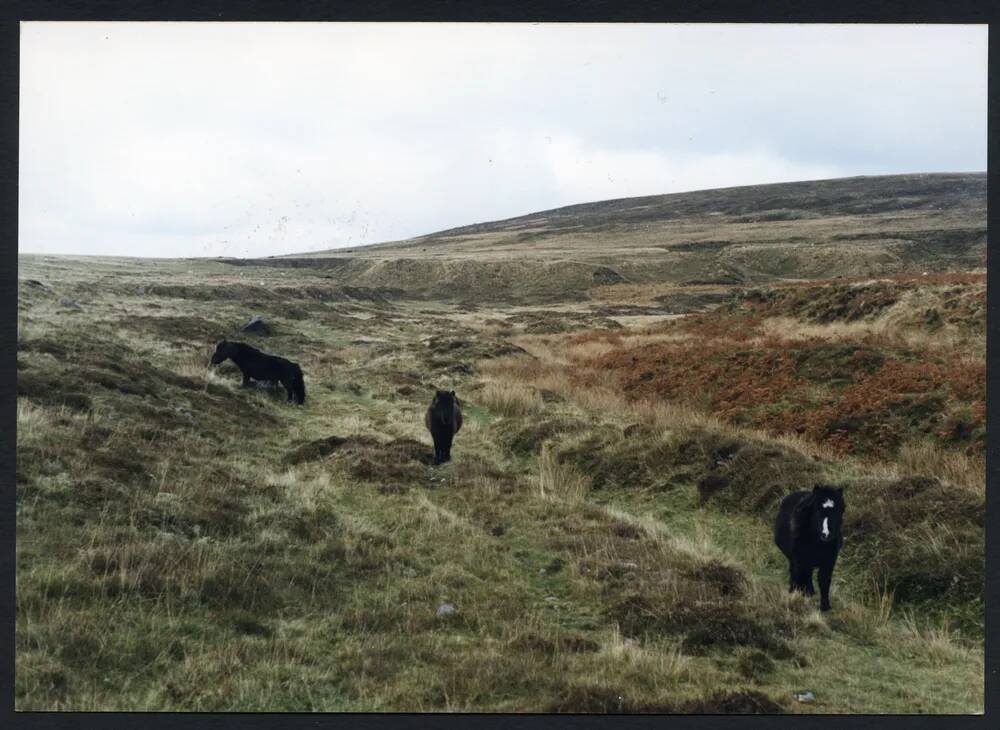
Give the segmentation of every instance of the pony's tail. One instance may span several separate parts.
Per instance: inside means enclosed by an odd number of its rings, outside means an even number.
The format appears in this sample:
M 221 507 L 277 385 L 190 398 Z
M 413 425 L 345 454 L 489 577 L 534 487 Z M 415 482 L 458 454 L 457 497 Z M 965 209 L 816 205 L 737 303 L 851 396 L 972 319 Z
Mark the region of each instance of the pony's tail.
M 296 366 L 296 370 L 294 376 L 293 385 L 294 395 L 297 403 L 301 405 L 305 400 L 305 388 L 303 374 L 300 367 Z

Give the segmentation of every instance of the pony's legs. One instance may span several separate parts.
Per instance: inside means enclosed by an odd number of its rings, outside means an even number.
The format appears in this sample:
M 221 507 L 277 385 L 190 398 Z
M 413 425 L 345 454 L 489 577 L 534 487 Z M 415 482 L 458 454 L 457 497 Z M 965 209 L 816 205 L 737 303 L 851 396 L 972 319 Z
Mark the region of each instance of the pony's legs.
M 819 579 L 821 600 L 820 607 L 822 611 L 826 611 L 830 609 L 830 604 L 829 595 L 832 576 L 836 558 L 828 562 L 824 562 L 819 568 Z
M 807 595 L 813 595 L 814 589 L 812 582 L 812 568 L 808 565 L 795 560 L 790 560 L 789 581 L 789 592 L 799 591 Z
M 815 589 L 813 581 L 813 569 L 809 568 L 807 572 L 805 572 L 804 584 L 805 586 L 805 592 L 807 596 L 813 596 L 815 593 Z
M 814 595 L 815 591 L 812 580 L 813 567 L 807 564 L 797 563 L 797 569 L 796 584 L 803 593 L 808 596 Z

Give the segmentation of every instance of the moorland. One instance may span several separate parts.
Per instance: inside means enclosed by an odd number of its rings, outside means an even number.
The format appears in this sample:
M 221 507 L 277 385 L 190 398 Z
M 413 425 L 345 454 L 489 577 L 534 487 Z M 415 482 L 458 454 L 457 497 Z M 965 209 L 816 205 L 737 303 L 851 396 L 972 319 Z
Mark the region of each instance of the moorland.
M 972 713 L 983 711 L 983 556 L 985 505 L 985 175 L 915 175 L 785 184 L 591 203 L 359 249 L 260 259 L 146 259 L 21 255 L 18 272 L 16 702 L 17 710 L 408 711 L 682 713 Z M 816 599 L 787 593 L 787 565 L 772 541 L 772 521 L 781 496 L 820 481 L 845 488 L 844 548 L 833 579 L 832 610 L 820 613 Z M 235 338 L 302 364 L 307 401 L 290 405 L 282 388 L 244 387 L 233 364 L 208 367 L 217 340 Z M 422 416 L 437 387 L 456 390 L 465 416 L 448 464 L 436 466 Z M 240 332 L 254 314 L 264 318 L 267 332 Z

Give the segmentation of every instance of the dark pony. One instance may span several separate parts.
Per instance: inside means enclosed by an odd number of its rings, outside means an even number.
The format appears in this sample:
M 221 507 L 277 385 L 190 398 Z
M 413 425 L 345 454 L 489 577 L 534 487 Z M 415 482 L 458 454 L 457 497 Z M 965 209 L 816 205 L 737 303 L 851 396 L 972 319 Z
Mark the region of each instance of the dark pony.
M 454 391 L 444 391 L 438 390 L 425 414 L 425 425 L 431 433 L 433 439 L 435 452 L 434 461 L 436 465 L 449 461 L 451 447 L 454 435 L 460 430 L 462 423 L 462 415 L 459 403 Z
M 242 372 L 244 387 L 250 386 L 251 380 L 264 381 L 279 381 L 286 388 L 289 403 L 294 399 L 298 404 L 303 404 L 305 399 L 305 389 L 302 371 L 299 365 L 284 358 L 264 353 L 244 343 L 223 340 L 219 342 L 211 359 L 211 365 L 217 365 L 230 358 Z
M 829 591 L 834 567 L 843 542 L 841 529 L 844 510 L 843 489 L 820 484 L 811 491 L 799 491 L 786 496 L 780 506 L 774 529 L 775 543 L 789 560 L 789 591 L 801 591 L 811 597 L 815 592 L 812 575 L 818 567 L 821 600 L 820 607 L 822 611 L 830 610 Z

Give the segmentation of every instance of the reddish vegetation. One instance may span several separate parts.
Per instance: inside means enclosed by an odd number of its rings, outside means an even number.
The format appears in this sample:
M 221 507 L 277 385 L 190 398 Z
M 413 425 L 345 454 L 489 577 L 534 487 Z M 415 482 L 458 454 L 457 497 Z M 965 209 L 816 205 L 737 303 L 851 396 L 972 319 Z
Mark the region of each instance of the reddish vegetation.
M 701 406 L 732 422 L 751 425 L 775 432 L 795 433 L 828 444 L 841 453 L 877 456 L 893 454 L 907 440 L 930 439 L 944 446 L 980 454 L 985 447 L 985 363 L 941 348 L 915 352 L 885 337 L 869 334 L 852 341 L 834 341 L 818 338 L 788 340 L 763 336 L 759 324 L 765 316 L 787 316 L 795 312 L 821 322 L 865 318 L 892 304 L 899 296 L 899 286 L 884 285 L 767 289 L 732 306 L 668 325 L 691 336 L 687 339 L 618 350 L 591 359 L 593 369 L 616 372 L 629 396 L 682 401 Z M 964 326 L 984 320 L 983 291 L 978 286 L 956 292 L 954 288 L 941 291 L 942 310 L 962 313 L 957 319 Z M 591 333 L 574 338 L 574 342 L 600 340 L 620 344 L 618 333 Z M 939 326 L 925 321 L 922 314 L 918 325 Z M 949 301 L 963 304 L 945 309 Z M 576 377 L 588 379 L 586 371 Z
M 946 323 L 969 328 L 985 328 L 985 286 L 981 279 L 962 283 L 961 278 L 974 278 L 979 275 L 943 275 L 903 278 L 864 282 L 843 282 L 818 286 L 800 286 L 749 290 L 740 295 L 737 302 L 729 307 L 729 311 L 742 310 L 744 316 L 790 316 L 813 322 L 855 321 L 877 316 L 901 300 L 904 295 L 915 290 L 931 291 L 937 306 L 911 311 L 908 324 L 923 325 L 934 328 Z
M 619 330 L 588 330 L 583 332 L 577 333 L 569 336 L 563 341 L 567 344 L 572 345 L 579 345 L 594 342 L 605 342 L 619 347 L 622 343 L 623 333 Z

